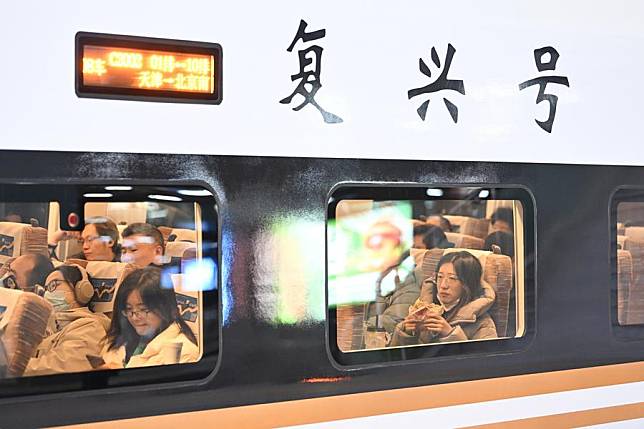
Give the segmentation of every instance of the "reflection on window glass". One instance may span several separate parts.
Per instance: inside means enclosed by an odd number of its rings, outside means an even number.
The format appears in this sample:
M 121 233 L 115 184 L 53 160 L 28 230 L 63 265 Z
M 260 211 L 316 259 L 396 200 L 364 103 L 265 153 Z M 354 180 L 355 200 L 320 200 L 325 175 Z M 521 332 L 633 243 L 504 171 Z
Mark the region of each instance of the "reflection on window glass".
M 58 202 L 47 203 L 0 203 L 0 305 L 0 378 L 18 377 L 197 362 L 203 354 L 203 292 L 216 289 L 216 261 L 202 255 L 202 225 L 200 207 L 195 203 L 119 202 L 98 202 L 85 204 L 85 225 L 81 232 L 60 230 L 60 208 Z M 28 222 L 35 217 L 39 222 Z
M 622 202 L 617 205 L 617 308 L 618 324 L 623 325 L 644 325 L 644 202 Z
M 47 226 L 48 218 L 48 203 L 12 203 L 0 202 L 0 222 L 9 222 L 33 224 Z
M 343 352 L 406 346 L 518 337 L 524 334 L 523 251 L 523 208 L 518 200 L 446 200 L 340 200 L 335 207 L 335 216 L 330 216 L 328 224 L 328 286 L 329 306 L 335 310 L 338 348 Z

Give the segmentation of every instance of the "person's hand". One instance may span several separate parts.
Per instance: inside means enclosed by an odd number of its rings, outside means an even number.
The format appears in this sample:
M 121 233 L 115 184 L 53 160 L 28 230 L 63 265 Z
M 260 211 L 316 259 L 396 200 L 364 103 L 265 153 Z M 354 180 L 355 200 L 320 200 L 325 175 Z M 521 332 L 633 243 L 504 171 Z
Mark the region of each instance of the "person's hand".
M 402 323 L 404 332 L 410 335 L 414 335 L 419 325 L 423 322 L 414 318 L 405 318 Z
M 117 369 L 121 369 L 125 368 L 123 366 L 118 364 L 119 363 L 110 362 L 112 363 L 104 363 L 101 365 L 94 368 L 93 369 L 94 371 L 109 370 Z
M 53 246 L 57 245 L 60 241 L 64 241 L 75 238 L 76 239 L 80 239 L 82 234 L 78 231 L 70 231 L 60 230 L 53 234 L 50 240 L 49 244 Z
M 447 336 L 454 328 L 441 316 L 437 314 L 429 314 L 422 324 L 423 329 L 427 330 L 438 336 L 443 337 Z

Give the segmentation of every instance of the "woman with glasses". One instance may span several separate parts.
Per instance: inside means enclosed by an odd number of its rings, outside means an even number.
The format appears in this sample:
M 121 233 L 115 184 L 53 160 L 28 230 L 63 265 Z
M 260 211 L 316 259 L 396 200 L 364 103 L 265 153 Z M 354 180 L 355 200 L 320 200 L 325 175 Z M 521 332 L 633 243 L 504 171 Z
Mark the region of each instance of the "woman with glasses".
M 407 317 L 395 327 L 390 346 L 398 346 L 439 342 L 449 342 L 479 339 L 497 338 L 496 327 L 488 312 L 495 299 L 494 289 L 482 280 L 482 267 L 477 258 L 467 251 L 446 253 L 437 264 L 436 277 L 424 282 L 420 297 L 410 308 Z
M 100 356 L 105 344 L 110 321 L 104 314 L 92 312 L 87 306 L 94 293 L 94 289 L 85 270 L 81 267 L 74 265 L 60 265 L 45 279 L 44 298 L 54 307 L 55 332 L 44 339 L 38 348 L 34 357 L 30 359 L 24 376 L 87 371 L 92 370 L 92 366 L 88 360 L 88 356 Z
M 198 361 L 199 351 L 195 335 L 179 313 L 174 289 L 161 287 L 161 270 L 152 266 L 132 271 L 122 282 L 115 297 L 113 317 L 108 334 L 107 351 L 102 355 L 107 368 L 137 367 L 192 362 Z

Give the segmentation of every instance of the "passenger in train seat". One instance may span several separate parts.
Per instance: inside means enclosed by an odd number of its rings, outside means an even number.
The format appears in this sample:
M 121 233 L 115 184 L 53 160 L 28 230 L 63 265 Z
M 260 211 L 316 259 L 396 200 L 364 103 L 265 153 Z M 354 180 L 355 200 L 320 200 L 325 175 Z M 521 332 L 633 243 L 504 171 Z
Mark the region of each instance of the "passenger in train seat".
M 477 339 L 497 338 L 497 334 L 495 324 L 487 312 L 494 303 L 495 295 L 493 288 L 482 280 L 482 268 L 479 260 L 468 251 L 446 253 L 438 262 L 436 278 L 424 282 L 419 299 L 409 309 L 408 315 L 396 326 L 389 345 L 396 346 L 442 342 L 463 341 Z
M 453 232 L 453 228 L 449 220 L 441 215 L 431 215 L 426 218 L 427 224 L 436 226 L 440 228 L 445 232 Z
M 52 252 L 52 257 L 58 258 L 54 252 L 59 242 L 65 240 L 77 238 L 82 244 L 82 253 L 71 256 L 66 259 L 84 259 L 90 261 L 105 261 L 118 262 L 120 258 L 119 232 L 115 223 L 111 220 L 104 217 L 93 217 L 86 220 L 84 229 L 80 235 L 76 232 L 65 231 L 61 230 L 56 233 L 49 242 L 49 247 Z
M 377 295 L 375 305 L 375 314 L 371 315 L 367 321 L 366 325 L 367 331 L 384 329 L 388 334 L 392 333 L 395 327 L 408 314 L 408 308 L 419 298 L 422 281 L 422 270 L 417 266 L 410 272 L 401 281 L 399 268 L 404 264 L 405 259 L 414 257 L 407 251 L 401 258 L 398 264 L 389 268 L 381 273 L 377 281 L 380 282 L 387 276 L 394 271 L 394 275 L 395 289 L 383 296 Z
M 443 230 L 438 226 L 425 224 L 416 226 L 413 229 L 413 247 L 420 249 L 449 248 L 455 246 L 450 242 L 449 242 Z
M 84 268 L 76 265 L 60 265 L 46 278 L 44 298 L 54 307 L 55 328 L 53 333 L 44 339 L 38 348 L 34 357 L 30 359 L 24 375 L 29 376 L 73 372 L 89 371 L 94 369 L 87 357 L 100 357 L 106 341 L 107 334 L 110 324 L 110 319 L 102 313 L 95 313 L 90 310 L 87 305 L 94 294 L 94 289 Z
M 513 210 L 508 207 L 500 207 L 493 213 L 490 219 L 491 225 L 493 231 L 500 231 L 505 232 L 509 234 L 514 234 Z
M 498 246 L 501 250 L 501 254 L 508 256 L 513 259 L 514 255 L 514 242 L 513 235 L 502 231 L 496 231 L 491 233 L 486 237 L 484 247 L 485 250 L 492 250 L 492 246 L 494 245 Z
M 104 368 L 124 368 L 193 362 L 198 361 L 199 353 L 196 336 L 179 314 L 174 289 L 161 287 L 161 270 L 151 266 L 145 268 L 135 270 L 126 277 L 117 292 L 114 305 L 114 314 L 108 334 L 108 341 L 103 354 Z
M 449 242 L 441 229 L 433 225 L 422 224 L 414 227 L 413 232 L 414 245 L 410 251 L 404 253 L 398 262 L 381 273 L 378 281 L 380 281 L 391 272 L 395 270 L 394 281 L 395 289 L 387 294 L 376 298 L 377 314 L 369 318 L 367 322 L 367 329 L 374 328 L 383 328 L 387 333 L 391 334 L 398 323 L 403 320 L 408 313 L 408 308 L 419 298 L 422 281 L 422 271 L 414 259 L 418 253 L 416 249 L 421 250 L 437 248 L 450 248 L 454 245 Z M 401 280 L 399 273 L 404 265 L 407 258 L 412 258 L 414 268 Z
M 133 223 L 123 230 L 122 234 L 123 240 L 121 262 L 132 263 L 141 268 L 151 265 L 161 266 L 164 262 L 163 258 L 165 251 L 165 245 L 162 233 L 157 227 L 146 223 Z
M 0 286 L 12 289 L 19 289 L 24 291 L 37 293 L 41 295 L 44 293 L 43 286 L 48 275 L 53 271 L 54 267 L 51 261 L 46 256 L 39 254 L 25 254 L 9 260 L 0 269 Z

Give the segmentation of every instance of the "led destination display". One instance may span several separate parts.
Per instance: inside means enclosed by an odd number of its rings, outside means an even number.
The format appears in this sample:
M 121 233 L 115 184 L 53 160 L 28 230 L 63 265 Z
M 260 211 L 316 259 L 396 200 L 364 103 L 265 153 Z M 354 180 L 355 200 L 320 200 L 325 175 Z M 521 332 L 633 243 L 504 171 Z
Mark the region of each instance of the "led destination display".
M 88 33 L 78 33 L 76 42 L 77 62 L 77 94 L 81 97 L 115 98 L 151 101 L 211 103 L 216 104 L 221 101 L 221 47 L 217 44 L 177 41 L 126 36 L 117 36 Z
M 214 56 L 164 52 L 160 51 L 141 50 L 96 46 L 85 46 L 83 52 L 83 81 L 85 85 L 94 86 L 187 92 L 214 93 Z

